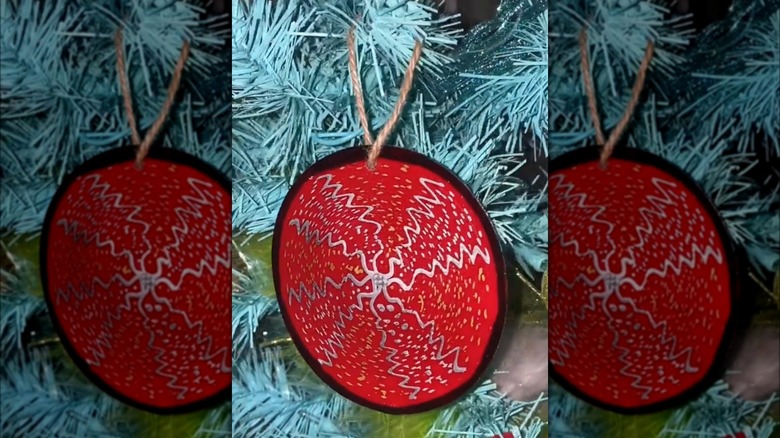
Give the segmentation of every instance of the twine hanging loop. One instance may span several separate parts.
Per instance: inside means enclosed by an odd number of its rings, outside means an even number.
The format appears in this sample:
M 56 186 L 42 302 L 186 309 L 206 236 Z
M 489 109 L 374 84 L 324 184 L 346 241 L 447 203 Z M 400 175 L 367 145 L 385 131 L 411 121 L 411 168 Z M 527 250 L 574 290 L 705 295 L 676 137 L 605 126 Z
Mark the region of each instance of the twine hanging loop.
M 364 101 L 358 68 L 354 30 L 354 26 L 348 31 L 347 38 L 350 76 L 359 117 L 364 133 L 364 141 L 369 146 L 366 165 L 369 170 L 374 170 L 382 148 L 392 132 L 400 117 L 407 99 L 412 87 L 415 69 L 422 56 L 422 42 L 418 40 L 415 44 L 412 56 L 405 72 L 400 89 L 399 97 L 389 118 L 375 140 L 372 136 Z
M 117 61 L 116 66 L 123 98 L 126 115 L 131 131 L 132 143 L 138 147 L 136 155 L 136 166 L 140 169 L 143 165 L 143 160 L 148 153 L 151 145 L 167 119 L 169 113 L 180 85 L 181 78 L 190 48 L 189 42 L 185 40 L 167 91 L 167 95 L 160 112 L 157 118 L 142 141 L 138 132 L 136 119 L 133 109 L 132 97 L 125 65 L 123 37 L 121 26 L 117 31 L 115 37 L 115 46 L 117 53 Z
M 652 41 L 648 42 L 643 59 L 639 67 L 629 102 L 620 120 L 606 141 L 602 129 L 597 107 L 596 94 L 590 72 L 590 65 L 588 56 L 587 35 L 587 30 L 585 27 L 580 34 L 579 43 L 581 55 L 581 69 L 591 117 L 596 133 L 597 144 L 603 148 L 600 157 L 600 166 L 606 169 L 607 162 L 630 120 L 637 105 L 643 89 L 647 71 L 654 52 L 654 45 Z

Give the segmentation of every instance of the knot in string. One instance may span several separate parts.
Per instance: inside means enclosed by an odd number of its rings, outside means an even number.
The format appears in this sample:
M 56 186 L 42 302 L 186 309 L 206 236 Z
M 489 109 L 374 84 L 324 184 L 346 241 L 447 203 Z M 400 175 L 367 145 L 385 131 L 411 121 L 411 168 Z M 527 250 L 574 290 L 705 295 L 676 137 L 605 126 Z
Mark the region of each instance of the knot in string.
M 180 55 L 174 70 L 172 78 L 167 91 L 167 96 L 157 118 L 142 141 L 137 128 L 136 118 L 133 109 L 132 97 L 125 67 L 122 27 L 117 30 L 115 37 L 115 46 L 117 53 L 117 61 L 116 66 L 123 98 L 126 115 L 131 131 L 132 143 L 138 147 L 136 155 L 136 166 L 140 169 L 153 141 L 166 121 L 179 87 L 184 66 L 188 57 L 190 45 L 188 41 L 184 42 Z
M 369 170 L 374 170 L 382 148 L 399 120 L 413 83 L 414 72 L 422 54 L 422 44 L 419 40 L 415 42 L 415 46 L 401 85 L 399 98 L 388 120 L 375 140 L 372 136 L 364 101 L 358 68 L 354 30 L 354 26 L 348 31 L 347 38 L 349 61 L 349 71 L 359 117 L 364 133 L 364 141 L 369 146 L 366 165 Z

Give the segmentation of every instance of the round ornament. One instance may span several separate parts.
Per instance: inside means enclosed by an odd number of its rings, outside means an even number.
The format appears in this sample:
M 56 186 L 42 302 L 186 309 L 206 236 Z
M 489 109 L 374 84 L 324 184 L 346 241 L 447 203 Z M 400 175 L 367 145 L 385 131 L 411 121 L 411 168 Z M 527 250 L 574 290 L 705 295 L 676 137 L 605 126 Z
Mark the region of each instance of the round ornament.
M 51 202 L 45 218 L 40 255 L 42 281 L 49 310 L 64 345 L 82 371 L 109 394 L 129 404 L 154 412 L 171 413 L 197 409 L 229 393 L 231 381 L 231 185 L 223 175 L 202 161 L 179 151 L 153 148 L 143 161 L 143 170 L 135 166 L 135 148 L 121 148 L 98 155 L 80 166 L 64 180 Z
M 725 357 L 734 334 L 738 287 L 736 251 L 724 223 L 702 189 L 682 170 L 655 155 L 635 149 L 616 149 L 608 161 L 608 169 L 599 168 L 599 148 L 587 148 L 571 152 L 552 161 L 549 193 L 551 281 L 549 316 L 551 374 L 571 392 L 592 403 L 614 411 L 632 413 L 660 410 L 690 399 L 708 387 L 724 368 Z
M 274 280 L 283 318 L 299 351 L 319 377 L 342 395 L 365 406 L 389 413 L 421 412 L 453 401 L 479 381 L 498 344 L 506 310 L 506 274 L 500 245 L 490 219 L 465 185 L 449 170 L 418 153 L 394 147 L 385 147 L 373 171 L 367 169 L 364 148 L 345 149 L 318 161 L 297 180 L 284 201 L 275 226 L 273 246 Z

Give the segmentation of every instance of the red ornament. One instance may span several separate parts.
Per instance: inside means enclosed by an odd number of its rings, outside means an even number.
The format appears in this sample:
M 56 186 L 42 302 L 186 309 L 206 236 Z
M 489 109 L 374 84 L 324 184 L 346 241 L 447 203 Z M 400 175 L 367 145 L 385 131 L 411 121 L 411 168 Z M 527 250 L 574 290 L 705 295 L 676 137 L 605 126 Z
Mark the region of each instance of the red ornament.
M 64 181 L 50 204 L 44 224 L 41 251 L 42 280 L 50 313 L 62 340 L 75 361 L 92 380 L 110 394 L 130 404 L 152 411 L 170 412 L 196 409 L 229 391 L 231 380 L 231 204 L 230 183 L 214 169 L 193 157 L 170 149 L 155 149 L 143 160 L 143 169 L 135 168 L 135 150 L 123 148 L 99 155 L 80 166 Z
M 282 315 L 296 345 L 313 370 L 328 384 L 350 400 L 389 413 L 419 412 L 446 404 L 466 392 L 481 377 L 498 344 L 506 307 L 506 277 L 499 242 L 488 216 L 463 183 L 447 169 L 415 152 L 386 146 L 373 172 L 365 168 L 365 151 L 361 148 L 347 149 L 327 157 L 309 168 L 295 183 L 284 202 L 276 223 L 273 246 L 275 284 Z
M 722 221 L 704 193 L 689 176 L 671 164 L 651 154 L 637 150 L 618 149 L 609 160 L 607 170 L 599 167 L 597 147 L 572 152 L 552 161 L 550 183 L 550 268 L 549 349 L 553 375 L 575 394 L 595 404 L 620 412 L 643 412 L 661 409 L 696 396 L 719 375 L 733 331 L 737 286 L 734 247 Z

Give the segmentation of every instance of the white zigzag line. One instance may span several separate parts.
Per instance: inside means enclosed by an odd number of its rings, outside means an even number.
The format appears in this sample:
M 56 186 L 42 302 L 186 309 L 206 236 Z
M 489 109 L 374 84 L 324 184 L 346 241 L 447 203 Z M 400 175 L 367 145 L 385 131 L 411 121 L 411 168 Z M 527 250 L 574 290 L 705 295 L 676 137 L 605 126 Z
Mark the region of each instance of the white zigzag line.
M 220 366 L 221 364 L 220 372 L 231 372 L 231 366 L 228 362 L 228 347 L 223 347 L 212 353 L 212 347 L 213 340 L 211 336 L 202 337 L 203 321 L 199 321 L 193 324 L 186 313 L 180 310 L 174 308 L 168 299 L 159 297 L 152 293 L 152 295 L 156 302 L 164 304 L 168 307 L 170 313 L 178 314 L 182 316 L 189 329 L 195 329 L 197 338 L 195 342 L 196 346 L 200 347 L 205 344 L 205 353 L 198 359 L 209 360 L 221 355 Z M 175 384 L 178 379 L 177 375 L 168 374 L 162 371 L 171 364 L 163 359 L 166 349 L 154 347 L 154 333 L 149 327 L 147 329 L 151 336 L 148 346 L 153 349 L 159 352 L 155 359 L 160 365 L 155 371 L 158 375 L 162 376 L 169 377 L 167 385 L 170 389 L 181 390 L 178 398 L 182 399 L 189 390 L 189 387 L 177 386 Z
M 342 239 L 337 241 L 333 241 L 333 231 L 329 232 L 324 236 L 321 236 L 320 231 L 318 230 L 311 231 L 312 224 L 308 221 L 302 222 L 298 219 L 293 219 L 289 221 L 288 225 L 295 227 L 298 235 L 303 235 L 307 243 L 311 243 L 312 239 L 316 245 L 320 245 L 324 242 L 327 242 L 328 247 L 331 248 L 341 247 L 344 256 L 349 257 L 358 256 L 364 269 L 366 268 L 366 264 L 365 253 L 361 250 L 356 250 L 351 253 L 348 252 L 346 242 Z
M 646 271 L 644 279 L 640 286 L 632 279 L 625 278 L 620 282 L 629 284 L 637 290 L 643 290 L 652 275 L 665 277 L 670 270 L 679 276 L 683 265 L 693 269 L 698 255 L 703 263 L 706 263 L 709 257 L 713 257 L 717 263 L 722 263 L 722 256 L 720 251 L 709 245 L 703 248 L 696 244 L 692 244 L 690 257 L 680 256 L 677 265 L 668 260 L 664 261 L 661 269 L 651 268 Z M 640 241 L 628 249 L 629 255 L 621 261 L 622 272 L 626 272 L 626 264 L 635 262 L 634 253 L 634 248 L 640 248 L 645 244 L 644 235 L 652 235 L 654 229 L 650 220 L 650 216 L 667 217 L 661 208 L 665 205 L 672 205 L 673 201 L 668 192 L 662 187 L 662 183 L 674 188 L 673 184 L 655 177 L 652 184 L 663 194 L 663 198 L 652 196 L 646 197 L 655 209 L 644 208 L 640 209 L 640 213 L 645 222 L 645 226 L 641 226 L 636 229 Z
M 218 255 L 214 257 L 213 264 L 209 264 L 209 260 L 205 258 L 198 264 L 197 269 L 188 268 L 182 269 L 182 274 L 178 283 L 174 284 L 167 278 L 161 278 L 158 280 L 160 284 L 164 284 L 169 287 L 172 291 L 178 291 L 183 283 L 187 275 L 192 275 L 199 279 L 206 270 L 212 275 L 216 274 L 218 267 L 230 268 L 232 266 L 231 259 L 232 258 L 230 244 L 227 243 L 224 254 L 228 254 L 226 258 Z
M 590 304 L 583 307 L 579 313 L 574 313 L 571 320 L 565 324 L 572 330 L 568 330 L 561 340 L 561 344 L 559 348 L 553 348 L 558 354 L 558 360 L 550 358 L 550 361 L 556 365 L 561 366 L 565 366 L 565 360 L 570 358 L 568 347 L 572 348 L 576 348 L 575 340 L 577 337 L 574 330 L 578 327 L 578 321 L 584 321 L 587 319 L 586 314 L 589 311 L 595 310 L 595 300 L 592 295 Z M 601 275 L 595 279 L 590 279 L 584 274 L 578 274 L 573 282 L 569 283 L 560 277 L 556 282 L 556 288 L 561 285 L 570 290 L 574 288 L 578 279 L 584 281 L 587 285 L 592 287 L 604 281 Z
M 335 352 L 334 345 L 343 349 L 343 345 L 339 339 L 344 340 L 343 330 L 346 326 L 345 318 L 351 322 L 354 318 L 354 310 L 362 311 L 365 307 L 362 299 L 371 298 L 372 305 L 371 309 L 377 319 L 381 319 L 373 309 L 373 300 L 379 293 L 363 293 L 358 295 L 357 303 L 350 306 L 346 314 L 339 310 L 339 321 L 336 322 L 337 332 L 333 334 L 333 339 L 329 339 L 327 343 L 329 348 L 322 348 L 326 358 L 318 360 L 322 365 L 332 366 L 332 359 L 339 357 Z M 434 321 L 424 323 L 417 312 L 405 310 L 401 300 L 388 296 L 388 301 L 395 301 L 400 307 L 402 312 L 414 315 L 420 328 L 429 330 L 427 341 L 429 345 L 438 345 L 436 360 L 442 360 L 454 353 L 453 372 L 462 372 L 466 370 L 458 365 L 460 351 L 460 347 L 454 348 L 445 354 L 442 354 L 444 349 L 444 336 L 434 337 L 435 325 Z M 383 335 L 382 347 L 391 350 L 386 359 L 394 364 L 387 372 L 404 380 L 398 386 L 414 391 L 409 399 L 414 399 L 421 387 L 406 385 L 411 378 L 405 375 L 396 373 L 395 369 L 402 364 L 393 359 L 398 350 L 385 346 L 386 332 L 380 329 Z
M 111 188 L 110 184 L 101 182 L 100 175 L 92 175 L 85 178 L 85 181 L 93 183 L 89 190 L 101 190 L 93 198 L 102 201 L 112 201 L 111 206 L 120 209 L 132 209 L 125 219 L 128 223 L 140 224 L 143 228 L 142 236 L 147 248 L 140 260 L 142 266 L 144 258 L 151 252 L 151 245 L 145 236 L 150 227 L 146 222 L 134 218 L 143 208 L 139 206 L 121 204 L 123 194 L 109 194 L 108 192 Z M 71 236 L 74 240 L 82 240 L 86 245 L 94 241 L 98 248 L 108 246 L 111 254 L 115 257 L 128 256 L 131 269 L 135 263 L 133 254 L 128 249 L 117 253 L 115 244 L 112 239 L 100 240 L 99 232 L 91 236 L 85 231 L 79 231 L 79 222 L 69 223 L 65 220 L 60 220 L 57 224 L 63 227 L 66 234 Z M 58 289 L 57 294 L 57 304 L 62 298 L 68 303 L 70 294 L 80 301 L 86 296 L 93 297 L 95 284 L 107 290 L 113 281 L 117 281 L 126 287 L 132 285 L 138 278 L 127 280 L 119 274 L 114 274 L 107 283 L 98 278 L 93 279 L 92 289 L 81 287 L 83 294 L 79 294 L 70 283 L 65 291 Z M 94 360 L 87 360 L 91 365 L 100 366 L 102 360 L 107 356 L 103 348 L 111 348 L 110 339 L 114 336 L 108 331 L 104 331 L 92 347 L 86 349 L 93 354 Z M 110 329 L 115 321 L 120 320 L 121 306 L 114 315 L 110 311 L 105 325 Z
M 388 301 L 396 303 L 399 307 L 401 312 L 413 315 L 421 329 L 428 330 L 428 336 L 427 340 L 429 345 L 438 346 L 436 354 L 436 360 L 442 360 L 453 354 L 455 355 L 452 365 L 453 372 L 461 373 L 467 370 L 459 365 L 458 366 L 459 356 L 461 351 L 460 347 L 456 347 L 443 354 L 445 340 L 443 335 L 434 338 L 435 326 L 435 321 L 423 322 L 418 312 L 407 310 L 400 299 L 390 296 L 386 294 Z M 395 369 L 401 365 L 401 364 L 393 359 L 398 350 L 385 345 L 386 335 L 386 331 L 382 330 L 383 338 L 381 344 L 382 347 L 391 350 L 386 359 L 394 364 L 388 371 L 388 373 L 403 379 L 399 386 L 413 391 L 409 398 L 414 399 L 421 388 L 417 386 L 406 385 L 411 378 L 406 375 L 396 373 Z M 379 315 L 374 314 L 380 319 Z
M 211 204 L 204 191 L 198 186 L 213 187 L 210 183 L 193 178 L 187 178 L 188 185 L 195 191 L 196 196 L 186 196 L 182 198 L 190 209 L 179 207 L 173 210 L 181 225 L 172 227 L 174 241 L 163 249 L 164 255 L 157 259 L 157 272 L 153 276 L 158 276 L 162 274 L 163 264 L 170 265 L 171 255 L 171 250 L 180 246 L 182 236 L 187 235 L 190 231 L 187 220 L 189 216 L 200 219 L 203 215 L 198 207 Z M 196 339 L 195 343 L 199 348 L 205 344 L 205 354 L 199 358 L 203 360 L 210 360 L 221 355 L 220 363 L 222 372 L 230 372 L 231 368 L 228 362 L 228 350 L 225 346 L 212 353 L 213 340 L 211 336 L 203 336 L 203 321 L 192 323 L 185 312 L 175 309 L 168 299 L 158 297 L 155 293 L 151 293 L 157 302 L 166 304 L 171 312 L 182 316 L 189 329 L 196 329 Z M 158 282 L 167 286 L 173 291 L 178 291 L 188 275 L 193 275 L 199 279 L 206 270 L 212 275 L 216 273 L 219 266 L 230 268 L 231 264 L 231 254 L 230 247 L 228 243 L 224 252 L 227 256 L 214 255 L 213 261 L 208 259 L 208 255 L 198 265 L 196 269 L 187 268 L 182 271 L 179 281 L 175 285 L 169 278 L 159 278 Z M 159 375 L 170 378 L 167 384 L 169 388 L 181 391 L 178 397 L 180 400 L 189 391 L 188 387 L 179 386 L 175 384 L 178 379 L 178 375 L 168 374 L 162 371 L 171 364 L 162 359 L 167 350 L 154 346 L 154 333 L 150 330 L 150 340 L 148 346 L 159 352 L 154 360 L 161 365 L 154 371 Z
M 433 261 L 430 269 L 420 268 L 416 269 L 412 275 L 412 279 L 408 285 L 398 278 L 391 278 L 387 284 L 396 284 L 400 286 L 403 291 L 410 291 L 418 275 L 423 275 L 430 278 L 434 276 L 437 267 L 441 270 L 444 275 L 448 275 L 452 265 L 459 269 L 463 267 L 465 262 L 466 256 L 468 256 L 469 262 L 473 264 L 479 255 L 486 263 L 490 263 L 490 256 L 487 251 L 476 245 L 470 250 L 465 244 L 461 243 L 459 248 L 458 259 L 447 254 L 444 266 L 438 259 Z
M 313 302 L 318 296 L 323 297 L 327 296 L 324 292 L 328 283 L 337 289 L 340 289 L 345 280 L 350 280 L 355 286 L 363 286 L 371 279 L 367 276 L 362 279 L 364 280 L 359 280 L 351 274 L 347 274 L 347 276 L 342 279 L 341 283 L 337 283 L 329 277 L 325 278 L 325 285 L 321 287 L 317 284 L 313 284 L 311 292 L 303 283 L 300 283 L 298 291 L 293 288 L 288 288 L 288 294 L 289 298 L 287 302 L 291 303 L 293 298 L 299 303 L 301 303 L 303 295 L 307 296 Z
M 575 187 L 574 185 L 565 181 L 565 177 L 561 175 L 551 177 L 551 182 L 559 183 L 554 189 L 560 188 L 564 191 L 562 199 L 566 201 L 575 200 L 578 208 L 587 209 L 596 209 L 596 212 L 590 217 L 591 222 L 606 225 L 608 228 L 606 235 L 609 236 L 614 228 L 613 223 L 597 218 L 606 211 L 606 206 L 586 204 L 587 199 L 587 195 L 581 193 L 573 194 Z M 553 238 L 559 241 L 562 247 L 574 246 L 577 256 L 588 256 L 592 259 L 594 266 L 598 268 L 599 264 L 599 260 L 598 256 L 594 250 L 588 250 L 583 253 L 580 249 L 579 244 L 576 240 L 564 241 L 564 234 L 561 233 Z M 614 254 L 615 248 L 614 242 L 612 248 L 604 259 L 605 266 L 608 266 L 609 258 Z M 610 238 L 607 239 L 612 242 Z
M 648 319 L 653 329 L 661 328 L 660 343 L 663 346 L 670 346 L 669 353 L 665 355 L 666 360 L 674 360 L 682 356 L 686 356 L 685 363 L 686 371 L 691 372 L 695 372 L 699 370 L 691 364 L 692 357 L 692 347 L 686 348 L 678 352 L 674 352 L 677 348 L 677 340 L 675 336 L 667 336 L 667 322 L 656 323 L 650 312 L 638 308 L 632 299 L 623 297 L 619 292 L 615 292 L 620 301 L 626 303 L 630 303 L 636 313 L 645 315 Z M 627 377 L 634 378 L 632 387 L 645 391 L 642 397 L 646 399 L 652 391 L 652 387 L 639 385 L 642 380 L 642 376 L 628 373 L 627 369 L 631 367 L 631 363 L 624 358 L 630 353 L 630 349 L 621 348 L 616 345 L 619 338 L 619 333 L 614 332 L 615 336 L 613 342 L 613 347 L 623 351 L 619 360 L 626 365 L 619 372 Z
M 142 234 L 145 236 L 151 226 L 145 222 L 135 219 L 135 217 L 143 208 L 136 205 L 129 205 L 120 204 L 123 198 L 123 194 L 109 194 L 108 192 L 111 187 L 108 183 L 101 183 L 99 175 L 92 175 L 84 179 L 93 183 L 89 190 L 96 189 L 101 190 L 93 198 L 100 201 L 111 201 L 114 203 L 109 206 L 119 209 L 132 209 L 125 219 L 127 222 L 138 224 L 144 227 Z M 117 252 L 115 243 L 110 239 L 104 240 L 100 240 L 100 234 L 96 233 L 92 236 L 88 235 L 88 231 L 79 231 L 79 222 L 74 222 L 70 223 L 66 220 L 62 219 L 57 222 L 57 225 L 62 226 L 67 235 L 71 235 L 74 240 L 81 239 L 86 245 L 94 241 L 98 248 L 108 246 L 113 257 L 127 256 L 132 268 L 135 261 L 132 253 L 129 249 Z M 151 250 L 151 245 L 145 237 L 144 240 L 147 246 L 147 250 L 141 258 L 141 264 L 145 257 Z
M 663 197 L 649 196 L 645 198 L 653 207 L 652 209 L 644 207 L 639 209 L 640 215 L 644 221 L 644 225 L 637 226 L 635 230 L 639 239 L 637 243 L 628 247 L 627 250 L 628 255 L 621 260 L 621 270 L 624 274 L 627 270 L 626 265 L 630 263 L 634 264 L 636 260 L 634 251 L 643 247 L 646 242 L 645 236 L 652 235 L 654 228 L 650 217 L 667 218 L 662 208 L 665 206 L 673 205 L 673 200 L 670 195 L 661 184 L 665 184 L 670 187 L 676 187 L 673 183 L 656 178 L 652 178 L 652 182 L 656 189 L 662 193 Z
M 94 360 L 87 360 L 92 365 L 98 366 L 102 365 L 102 361 L 106 356 L 106 350 L 113 348 L 110 340 L 114 338 L 112 330 L 114 323 L 120 321 L 122 310 L 130 310 L 130 300 L 142 293 L 126 294 L 125 300 L 125 304 L 119 306 L 113 314 L 109 309 L 105 323 L 106 330 L 102 331 L 100 336 L 95 341 L 93 346 L 86 349 L 93 354 Z M 117 280 L 124 286 L 128 287 L 137 281 L 137 276 L 130 280 L 126 280 L 118 274 L 112 277 L 112 281 Z M 95 284 L 107 291 L 112 282 L 105 283 L 99 279 L 93 279 L 93 290 Z M 94 292 L 89 295 L 94 297 Z
M 343 330 L 346 329 L 346 323 L 345 319 L 352 321 L 354 318 L 354 310 L 356 309 L 362 311 L 364 308 L 362 301 L 362 297 L 369 294 L 364 293 L 357 296 L 357 304 L 350 305 L 347 309 L 347 313 L 342 312 L 342 310 L 338 308 L 339 319 L 335 323 L 336 329 L 329 339 L 325 343 L 326 345 L 322 347 L 322 352 L 325 356 L 325 359 L 319 359 L 319 362 L 324 365 L 333 366 L 332 359 L 338 358 L 338 354 L 336 352 L 336 347 L 340 349 L 344 348 L 342 341 L 347 338 L 344 335 Z M 340 289 L 340 284 L 338 288 Z
M 391 257 L 389 261 L 390 271 L 389 275 L 393 275 L 394 270 L 394 266 L 404 266 L 401 249 L 407 249 L 411 247 L 412 243 L 410 232 L 418 236 L 421 230 L 421 225 L 414 213 L 427 218 L 433 218 L 436 214 L 429 208 L 429 204 L 436 206 L 443 204 L 439 197 L 429 185 L 430 184 L 442 187 L 445 185 L 426 178 L 420 178 L 419 181 L 424 188 L 433 198 L 427 198 L 421 195 L 412 196 L 422 209 L 411 207 L 407 208 L 406 211 L 413 224 L 413 228 L 407 225 L 403 227 L 406 239 L 405 243 L 396 249 L 397 257 Z
M 57 299 L 56 304 L 59 304 L 61 299 L 64 299 L 67 304 L 70 300 L 70 298 L 74 298 L 81 302 L 85 296 L 93 297 L 94 293 L 91 288 L 87 288 L 82 285 L 80 288 L 82 292 L 80 293 L 69 283 L 64 291 L 61 289 L 57 289 L 56 293 Z M 126 280 L 119 274 L 114 274 L 107 283 L 98 278 L 93 278 L 92 282 L 94 287 L 95 282 L 105 289 L 114 281 L 118 280 L 123 284 L 127 286 L 131 285 L 135 281 L 135 277 L 130 280 Z
M 602 308 L 609 318 L 608 327 L 612 328 L 613 338 L 612 347 L 622 352 L 621 353 L 618 360 L 625 365 L 619 371 L 619 373 L 628 378 L 633 379 L 631 386 L 636 389 L 644 392 L 642 396 L 643 400 L 647 399 L 653 388 L 650 386 L 645 386 L 641 385 L 642 380 L 642 376 L 628 372 L 628 370 L 631 366 L 631 363 L 625 358 L 630 354 L 631 350 L 619 347 L 618 343 L 620 339 L 620 333 L 610 326 L 610 325 L 614 319 L 608 310 L 605 299 L 602 303 Z M 637 309 L 635 305 L 631 299 L 625 300 L 616 290 L 614 293 L 616 294 L 620 302 L 630 302 L 635 312 Z M 651 316 L 650 321 L 651 325 L 655 327 L 655 324 Z
M 179 207 L 173 210 L 182 226 L 174 226 L 172 230 L 174 242 L 165 246 L 162 251 L 164 255 L 157 259 L 157 272 L 152 275 L 158 276 L 162 274 L 163 264 L 170 265 L 171 261 L 171 250 L 178 247 L 181 242 L 180 236 L 188 234 L 190 230 L 188 225 L 186 216 L 191 216 L 199 220 L 203 216 L 199 209 L 200 206 L 212 204 L 207 198 L 205 192 L 198 187 L 199 184 L 206 187 L 212 187 L 212 184 L 193 178 L 188 178 L 188 184 L 196 193 L 198 197 L 186 196 L 182 198 L 189 207 L 189 209 Z M 188 274 L 200 278 L 206 270 L 212 275 L 216 273 L 219 266 L 226 268 L 231 268 L 231 256 L 230 243 L 228 242 L 222 256 L 218 254 L 214 255 L 213 261 L 208 260 L 209 252 L 198 265 L 197 269 L 187 268 L 182 271 L 179 281 L 175 284 L 170 280 L 166 278 L 161 281 L 174 291 L 178 291 Z

